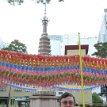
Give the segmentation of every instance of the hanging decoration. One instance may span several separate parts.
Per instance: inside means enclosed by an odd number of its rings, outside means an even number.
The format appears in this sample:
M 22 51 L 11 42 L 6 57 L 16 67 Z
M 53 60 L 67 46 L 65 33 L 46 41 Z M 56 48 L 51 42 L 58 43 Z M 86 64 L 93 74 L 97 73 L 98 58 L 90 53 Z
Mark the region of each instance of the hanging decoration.
M 25 86 L 25 84 L 30 85 L 32 85 L 38 87 L 48 87 L 65 84 L 75 84 L 73 83 L 80 85 L 80 80 L 81 78 L 80 73 L 79 58 L 81 58 L 77 55 L 71 56 L 50 56 L 34 55 L 30 55 L 22 53 L 0 50 L 0 79 L 6 82 L 4 83 L 7 84 L 14 84 L 22 86 Z M 99 86 L 103 85 L 107 85 L 107 60 L 102 58 L 96 58 L 85 56 L 83 58 L 82 56 L 83 69 L 83 73 L 84 85 L 89 86 L 95 85 Z
M 81 88 L 71 88 L 60 86 L 52 86 L 52 88 L 57 89 L 70 91 L 81 91 L 83 89 Z M 88 86 L 90 87 L 85 87 L 84 90 L 86 91 L 91 90 L 99 87 L 93 86 Z
M 61 85 L 57 86 L 51 86 L 50 88 L 54 89 L 63 90 L 76 91 L 81 91 L 83 89 L 79 87 L 78 88 L 74 87 L 70 88 L 63 86 L 59 86 Z M 8 86 L 13 87 L 15 89 L 29 91 L 35 91 L 39 90 L 39 88 L 35 88 L 22 86 L 12 85 L 14 84 L 8 84 Z M 84 90 L 86 91 L 91 90 L 99 87 L 95 86 L 88 86 L 90 87 L 85 87 Z
M 0 79 L 0 89 L 5 89 L 8 85 L 6 83 L 5 85 L 2 79 Z
M 14 84 L 9 84 L 7 85 L 15 89 L 28 91 L 36 91 L 38 89 L 36 88 L 28 87 L 22 86 L 12 85 Z

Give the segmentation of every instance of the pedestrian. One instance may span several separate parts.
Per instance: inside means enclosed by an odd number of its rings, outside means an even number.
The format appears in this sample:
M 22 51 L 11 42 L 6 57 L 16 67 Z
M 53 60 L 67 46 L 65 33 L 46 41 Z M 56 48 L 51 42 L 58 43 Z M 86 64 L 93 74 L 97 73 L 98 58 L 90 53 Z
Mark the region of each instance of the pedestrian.
M 75 107 L 75 102 L 76 104 L 75 99 L 75 97 L 70 93 L 68 92 L 64 92 L 66 93 L 62 94 L 59 101 L 60 101 L 60 107 Z

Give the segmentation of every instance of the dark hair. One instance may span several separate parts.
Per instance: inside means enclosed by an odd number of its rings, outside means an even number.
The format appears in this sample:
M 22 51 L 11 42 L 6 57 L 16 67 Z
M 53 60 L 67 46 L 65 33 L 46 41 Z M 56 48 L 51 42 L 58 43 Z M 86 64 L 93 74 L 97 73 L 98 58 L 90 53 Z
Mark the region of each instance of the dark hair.
M 62 94 L 59 100 L 61 105 L 61 100 L 64 98 L 68 97 L 72 97 L 74 101 L 74 105 L 76 103 L 75 98 L 71 93 L 66 92 Z

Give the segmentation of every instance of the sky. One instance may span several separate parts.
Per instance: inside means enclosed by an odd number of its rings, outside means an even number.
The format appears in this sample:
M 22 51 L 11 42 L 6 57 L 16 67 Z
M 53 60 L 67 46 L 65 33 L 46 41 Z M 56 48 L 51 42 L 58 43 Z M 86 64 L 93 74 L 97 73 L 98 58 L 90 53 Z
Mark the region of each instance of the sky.
M 104 13 L 104 9 L 107 8 L 107 0 L 65 0 L 64 2 L 58 3 L 57 1 L 59 0 L 50 0 L 52 1 L 51 3 L 47 5 L 47 16 L 49 20 L 47 31 L 49 35 L 72 35 L 72 34 L 80 32 L 81 37 L 91 37 L 98 36 L 101 25 L 103 19 Z M 16 2 L 15 6 L 11 5 L 5 0 L 0 0 L 0 37 L 5 43 L 9 43 L 15 39 L 19 39 L 18 40 L 26 45 L 29 54 L 37 54 L 38 52 L 39 39 L 40 39 L 43 30 L 42 26 L 42 22 L 41 21 L 44 15 L 44 5 L 42 4 L 38 4 L 34 1 L 36 0 L 24 0 L 24 3 L 21 5 L 17 5 L 17 3 Z

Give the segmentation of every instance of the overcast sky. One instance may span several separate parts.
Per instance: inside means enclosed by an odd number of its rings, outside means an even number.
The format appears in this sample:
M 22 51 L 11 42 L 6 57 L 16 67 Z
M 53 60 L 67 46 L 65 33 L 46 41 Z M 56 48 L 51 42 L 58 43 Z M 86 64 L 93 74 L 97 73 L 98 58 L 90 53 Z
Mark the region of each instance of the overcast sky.
M 66 35 L 64 34 L 73 35 L 71 34 L 76 33 L 80 32 L 82 37 L 98 36 L 98 35 L 103 17 L 104 13 L 104 9 L 107 8 L 107 0 L 65 0 L 65 2 L 58 3 L 57 0 L 52 0 L 52 2 L 51 3 L 47 5 L 47 16 L 49 19 L 50 20 L 48 24 L 48 34 L 51 35 Z M 28 52 L 32 54 L 37 54 L 38 47 L 40 36 L 41 38 L 42 30 L 42 24 L 41 19 L 43 18 L 44 12 L 44 6 L 41 4 L 36 4 L 35 1 L 29 0 L 25 0 L 23 4 L 19 6 L 19 5 L 15 4 L 17 5 L 13 6 L 7 3 L 6 0 L 0 0 L 0 37 L 4 42 L 9 43 L 15 39 L 19 39 L 18 40 L 26 45 L 28 49 Z

